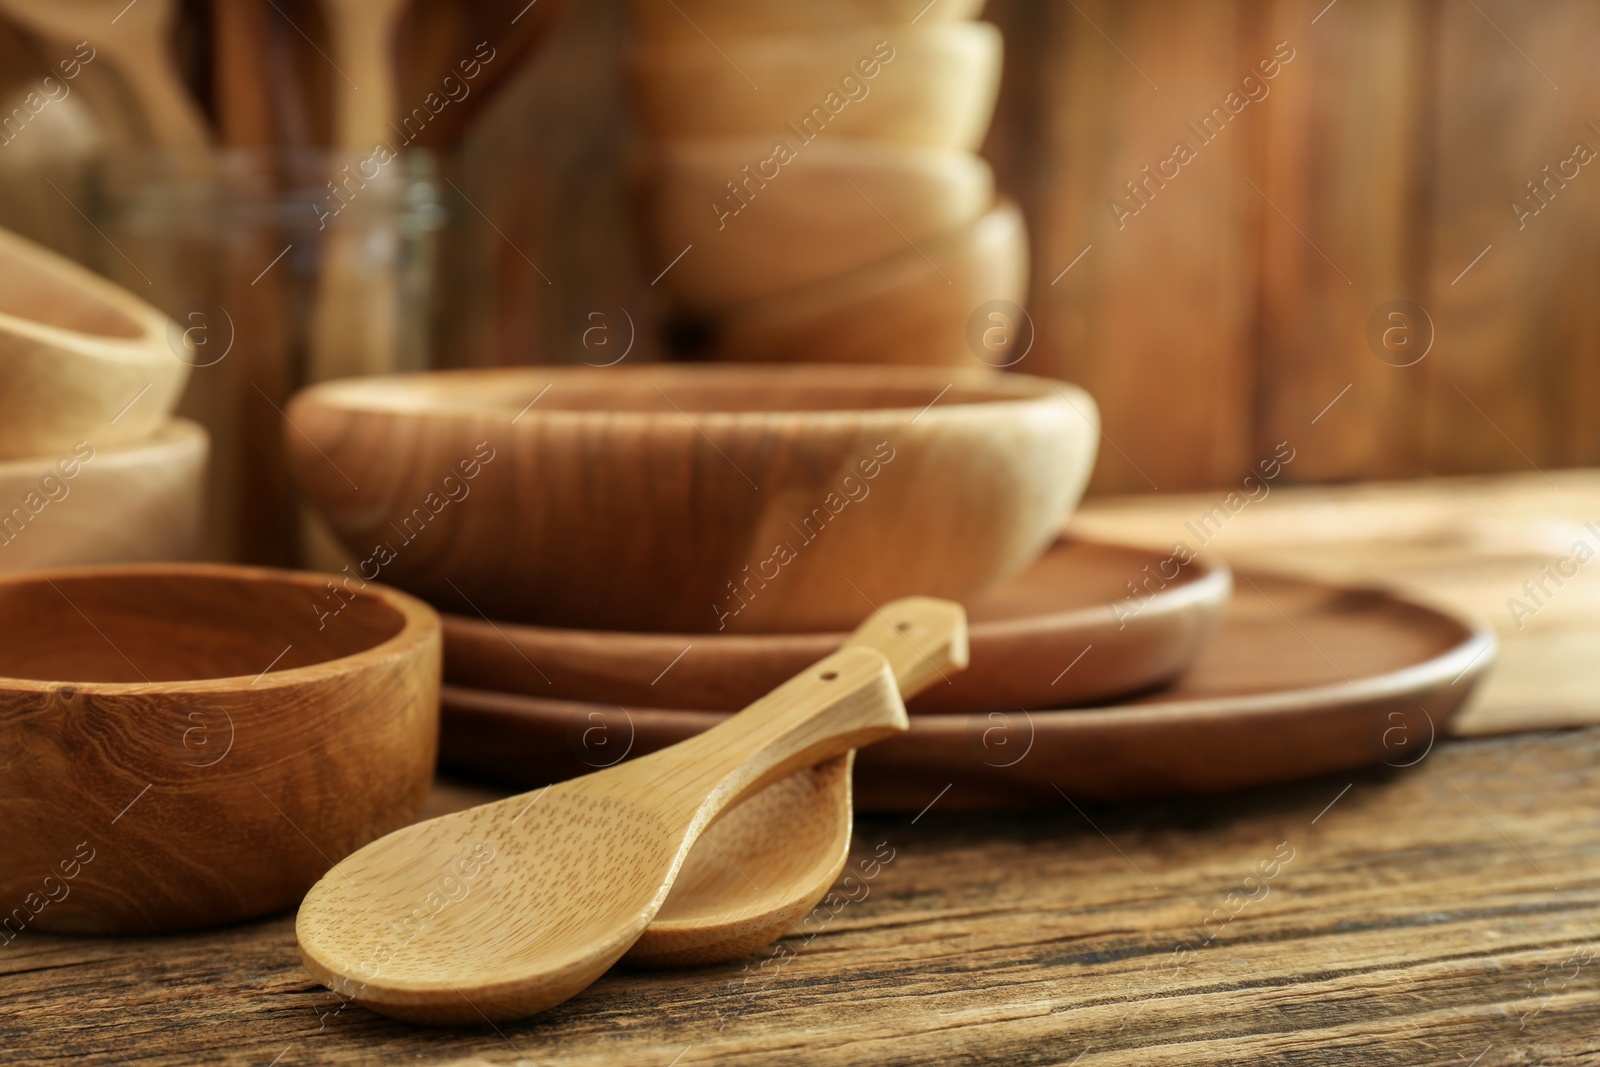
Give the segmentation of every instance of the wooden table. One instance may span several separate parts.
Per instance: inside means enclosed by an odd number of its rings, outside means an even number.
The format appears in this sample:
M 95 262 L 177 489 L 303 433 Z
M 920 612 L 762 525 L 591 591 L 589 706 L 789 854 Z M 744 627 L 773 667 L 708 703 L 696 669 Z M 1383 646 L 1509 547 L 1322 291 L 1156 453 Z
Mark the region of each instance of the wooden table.
M 801 934 L 741 963 L 673 973 L 615 972 L 578 998 L 530 1022 L 472 1031 L 420 1031 L 341 1004 L 300 969 L 290 916 L 195 936 L 130 940 L 72 939 L 26 933 L 0 950 L 0 1063 L 187 1064 L 610 1064 L 660 1067 L 739 1063 L 1170 1064 L 1596 1064 L 1600 1053 L 1600 727 L 1441 741 L 1421 763 L 1218 798 L 1001 816 L 954 815 L 935 802 L 917 817 L 858 819 L 854 882 L 842 884 Z M 1575 718 L 1600 704 L 1582 672 L 1600 673 L 1593 646 L 1552 665 L 1574 676 L 1550 679 Z M 1083 521 L 1155 529 L 1195 500 L 1098 505 Z M 1369 490 L 1286 492 L 1259 512 L 1282 522 Z M 1463 486 L 1413 487 L 1403 498 L 1466 508 Z M 1344 551 L 1324 536 L 1317 555 L 1378 558 L 1370 540 Z M 1570 488 L 1600 512 L 1600 478 L 1590 475 Z M 434 798 L 440 809 L 474 801 L 472 792 L 447 785 Z

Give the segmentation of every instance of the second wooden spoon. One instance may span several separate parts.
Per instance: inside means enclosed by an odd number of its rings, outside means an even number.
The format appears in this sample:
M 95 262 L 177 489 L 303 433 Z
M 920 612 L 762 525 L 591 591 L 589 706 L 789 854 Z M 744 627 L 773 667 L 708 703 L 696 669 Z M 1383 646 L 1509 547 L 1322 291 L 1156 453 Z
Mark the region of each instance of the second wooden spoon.
M 839 875 L 848 857 L 852 828 L 852 753 L 791 775 L 734 806 L 696 842 L 660 912 L 624 958 L 631 965 L 655 967 L 698 965 L 736 959 L 780 938 L 817 906 Z M 874 648 L 887 658 L 905 701 L 968 664 L 965 610 L 955 602 L 914 596 L 886 604 L 856 630 L 844 646 Z
M 886 657 L 871 648 L 843 648 L 708 732 L 650 755 L 538 791 L 413 825 L 371 843 L 340 862 L 311 889 L 298 911 L 296 930 L 307 970 L 335 991 L 383 1013 L 421 1023 L 469 1024 L 518 1018 L 558 1004 L 587 987 L 631 947 L 661 908 L 688 853 L 707 826 L 738 800 L 798 770 L 909 727 Z

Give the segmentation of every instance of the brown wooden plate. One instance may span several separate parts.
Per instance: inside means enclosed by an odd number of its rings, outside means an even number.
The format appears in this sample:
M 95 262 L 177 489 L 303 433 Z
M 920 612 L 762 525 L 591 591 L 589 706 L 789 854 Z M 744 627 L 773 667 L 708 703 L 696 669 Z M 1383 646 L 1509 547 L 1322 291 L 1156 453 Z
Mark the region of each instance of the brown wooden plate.
M 1064 803 L 1064 798 L 1114 800 L 1222 791 L 1307 777 L 1380 762 L 1401 768 L 1421 762 L 1495 657 L 1493 632 L 1388 591 L 1330 585 L 1286 576 L 1243 573 L 1219 633 L 1175 686 L 1121 705 L 1077 710 L 914 716 L 909 732 L 860 751 L 856 776 L 857 808 L 868 811 L 918 811 L 937 799 L 944 808 L 1021 808 Z M 563 779 L 677 742 L 720 721 L 726 714 L 579 703 L 445 687 L 441 766 L 517 788 Z
M 1232 586 L 1227 566 L 1195 558 L 1184 564 L 1149 549 L 1078 540 L 1060 540 L 1028 570 L 968 606 L 971 666 L 912 700 L 910 711 L 967 714 L 995 709 L 1058 708 L 1102 701 L 1169 682 L 1188 665 L 1217 627 Z M 554 629 L 445 615 L 445 681 L 459 686 L 552 699 L 714 711 L 737 711 L 840 647 L 848 635 L 842 633 L 677 635 Z

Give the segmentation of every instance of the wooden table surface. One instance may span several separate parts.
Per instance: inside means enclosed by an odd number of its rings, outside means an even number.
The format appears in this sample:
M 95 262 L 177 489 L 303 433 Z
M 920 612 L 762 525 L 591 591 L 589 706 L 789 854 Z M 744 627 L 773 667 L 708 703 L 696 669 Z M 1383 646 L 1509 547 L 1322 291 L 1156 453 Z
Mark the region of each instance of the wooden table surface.
M 796 935 L 744 962 L 679 972 L 613 972 L 579 998 L 526 1023 L 464 1031 L 418 1030 L 342 1004 L 301 970 L 289 915 L 197 936 L 119 940 L 58 938 L 27 931 L 0 949 L 0 1062 L 120 1064 L 559 1064 L 682 1065 L 746 1063 L 1161 1064 L 1597 1064 L 1600 1049 L 1600 728 L 1550 729 L 1543 719 L 1537 731 L 1440 741 L 1420 763 L 1222 797 L 1114 807 L 1073 806 L 1022 815 L 959 815 L 931 803 L 918 817 L 858 818 L 853 873 Z M 1592 644 L 1549 662 L 1570 722 L 1600 706 Z M 1157 531 L 1196 500 L 1099 504 L 1084 524 Z M 1278 522 L 1315 514 L 1362 490 L 1294 491 L 1258 508 Z M 1354 558 L 1393 559 L 1371 546 L 1414 527 L 1375 529 L 1348 510 L 1360 547 L 1342 549 L 1325 528 L 1316 555 Z M 1397 498 L 1465 509 L 1481 488 L 1450 484 L 1397 491 Z M 1572 482 L 1570 505 L 1600 500 L 1600 476 Z M 435 795 L 436 810 L 478 800 L 473 791 L 445 785 Z M 1503 553 L 1484 551 L 1483 581 L 1497 596 Z M 1562 610 L 1581 633 L 1579 584 Z M 1240 525 L 1233 559 L 1255 559 Z M 1517 514 L 1502 507 L 1488 518 L 1511 524 Z M 1553 608 L 1540 626 L 1560 630 Z M 1514 690 L 1495 698 L 1514 710 Z

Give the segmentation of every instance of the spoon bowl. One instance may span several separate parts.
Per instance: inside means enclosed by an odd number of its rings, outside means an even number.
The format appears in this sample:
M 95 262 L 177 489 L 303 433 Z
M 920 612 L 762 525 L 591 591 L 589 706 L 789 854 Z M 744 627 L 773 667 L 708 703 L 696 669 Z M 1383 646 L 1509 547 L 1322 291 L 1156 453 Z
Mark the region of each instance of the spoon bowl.
M 523 1017 L 562 1002 L 591 984 L 639 938 L 665 901 L 683 862 L 706 827 L 734 803 L 795 771 L 909 727 L 888 661 L 873 649 L 852 646 L 822 661 L 711 731 L 671 748 L 558 785 L 405 828 L 362 848 L 330 871 L 307 893 L 295 926 L 307 969 L 336 992 L 388 1015 L 424 1023 L 467 1024 Z

